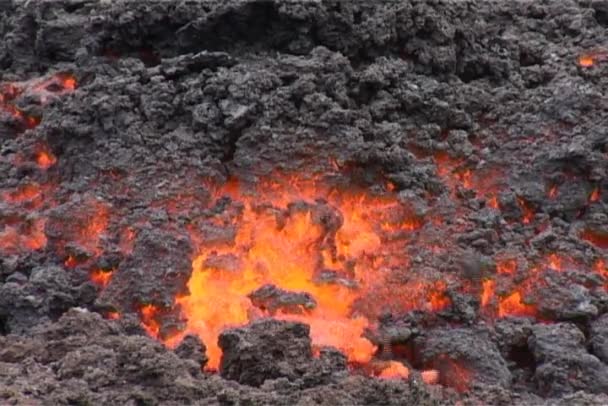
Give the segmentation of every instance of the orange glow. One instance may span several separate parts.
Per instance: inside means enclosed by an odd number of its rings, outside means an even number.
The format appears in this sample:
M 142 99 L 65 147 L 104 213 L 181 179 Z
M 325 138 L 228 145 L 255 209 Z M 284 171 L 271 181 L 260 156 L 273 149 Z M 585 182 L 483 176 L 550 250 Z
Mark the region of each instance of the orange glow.
M 430 290 L 428 296 L 428 302 L 430 303 L 430 307 L 432 311 L 436 312 L 444 310 L 449 307 L 452 303 L 450 298 L 446 294 L 446 290 L 447 288 L 445 282 L 441 281 L 437 281 L 434 285 Z
M 549 198 L 552 199 L 556 198 L 558 194 L 558 189 L 557 185 L 554 185 L 549 188 L 548 195 Z
M 70 254 L 64 262 L 64 265 L 68 268 L 75 268 L 79 263 L 79 261 L 73 256 L 71 255 Z
M 103 287 L 106 287 L 109 283 L 112 277 L 113 271 L 113 270 L 96 270 L 91 273 L 90 277 L 91 279 L 94 283 Z
M 578 60 L 579 65 L 582 67 L 588 68 L 593 66 L 595 62 L 593 56 L 589 55 L 581 55 Z
M 44 231 L 45 223 L 45 219 L 36 219 L 31 221 L 27 220 L 23 220 L 15 224 L 9 225 L 5 224 L 3 228 L 0 232 L 0 253 L 13 253 L 22 252 L 28 250 L 39 250 L 45 247 L 47 243 L 47 239 Z
M 34 183 L 26 184 L 19 187 L 15 190 L 11 192 L 4 193 L 3 198 L 7 202 L 15 204 L 26 202 L 30 202 L 38 199 L 41 195 L 42 191 L 39 185 Z
M 547 259 L 549 268 L 552 270 L 557 271 L 561 271 L 562 269 L 562 259 L 554 253 L 549 255 Z
M 155 318 L 159 311 L 157 307 L 151 304 L 146 304 L 148 305 L 143 305 L 140 309 L 141 321 L 141 325 L 146 331 L 149 335 L 157 339 L 160 331 L 160 326 Z
M 594 266 L 594 270 L 605 278 L 608 278 L 608 265 L 604 259 L 600 258 L 595 262 Z
M 465 367 L 461 361 L 453 359 L 445 355 L 440 355 L 434 363 L 438 372 L 439 382 L 444 385 L 451 387 L 461 394 L 468 391 L 472 377 L 472 373 L 469 369 Z
M 598 202 L 600 198 L 600 191 L 599 187 L 595 187 L 591 193 L 589 197 L 589 202 L 591 203 Z
M 459 177 L 462 182 L 464 188 L 471 189 L 472 187 L 472 175 L 471 170 L 467 169 L 461 173 L 460 172 Z
M 228 195 L 242 205 L 237 217 L 223 221 L 236 235 L 229 241 L 204 242 L 204 238 L 194 235 L 192 241 L 200 241 L 199 251 L 193 259 L 193 270 L 188 286 L 190 294 L 176 299 L 188 326 L 180 335 L 191 333 L 198 334 L 207 345 L 208 368 L 217 369 L 221 355 L 216 339 L 224 328 L 246 324 L 257 317 L 266 315 L 266 310 L 255 307 L 247 296 L 263 285 L 270 284 L 288 292 L 305 292 L 313 296 L 317 306 L 296 312 L 281 308 L 272 316 L 280 319 L 300 321 L 310 325 L 313 343 L 317 346 L 333 346 L 345 353 L 350 361 L 367 363 L 377 348 L 362 335 L 370 324 L 369 318 L 389 308 L 401 311 L 416 309 L 436 311 L 446 308 L 452 303 L 445 293 L 446 285 L 443 281 L 412 280 L 396 288 L 385 281 L 394 270 L 400 270 L 407 266 L 404 250 L 412 231 L 422 227 L 422 219 L 415 218 L 394 196 L 375 196 L 355 191 L 342 191 L 325 186 L 316 181 L 276 175 L 250 189 L 234 181 L 214 190 L 215 199 Z M 173 337 L 167 344 L 178 342 L 179 337 Z M 352 311 L 357 303 L 359 313 Z M 316 199 L 325 199 L 325 204 Z
M 528 202 L 526 202 L 523 198 L 519 197 L 518 196 L 517 200 L 520 207 L 523 212 L 523 216 L 522 221 L 525 224 L 530 224 L 533 219 L 534 219 L 535 213 L 535 212 Z
M 500 274 L 508 275 L 512 275 L 516 272 L 517 268 L 517 260 L 513 259 L 505 259 L 507 260 L 502 260 L 498 261 L 496 265 L 497 271 Z
M 491 208 L 495 209 L 499 209 L 499 204 L 497 196 L 491 196 L 488 200 L 488 206 Z
M 498 316 L 502 318 L 508 316 L 526 316 L 537 317 L 537 311 L 534 306 L 523 303 L 522 298 L 520 293 L 516 291 L 510 295 L 504 298 L 499 301 L 498 312 Z
M 421 377 L 423 381 L 424 382 L 428 385 L 433 385 L 439 383 L 440 379 L 440 376 L 439 371 L 432 369 L 430 370 L 421 371 Z
M 495 281 L 491 280 L 484 280 L 482 283 L 481 306 L 484 307 L 488 306 L 493 298 L 494 298 L 495 292 Z
M 106 318 L 110 320 L 117 320 L 121 318 L 121 314 L 119 312 L 115 311 L 110 311 L 106 313 Z
M 385 379 L 403 379 L 405 380 L 409 378 L 409 369 L 400 362 L 394 361 L 388 361 L 388 366 L 380 372 L 379 377 Z
M 76 86 L 76 79 L 72 76 L 68 75 L 64 75 L 60 77 L 59 78 L 64 88 L 64 89 L 72 91 L 75 90 Z
M 604 249 L 608 249 L 608 233 L 606 233 L 589 229 L 583 231 L 580 235 L 581 238 L 587 241 L 600 248 Z
M 45 149 L 41 149 L 36 155 L 36 161 L 38 165 L 41 169 L 47 169 L 55 164 L 57 161 L 56 157 L 49 151 Z

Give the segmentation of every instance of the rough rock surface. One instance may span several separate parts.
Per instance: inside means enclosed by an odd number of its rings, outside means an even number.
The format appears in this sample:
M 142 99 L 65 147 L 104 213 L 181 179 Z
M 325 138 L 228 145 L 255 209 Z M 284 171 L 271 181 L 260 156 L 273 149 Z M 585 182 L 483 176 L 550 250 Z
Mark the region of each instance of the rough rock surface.
M 585 388 L 592 393 L 606 393 L 608 389 L 608 366 L 602 363 L 599 358 L 587 352 L 585 345 L 585 335 L 574 324 L 560 323 L 552 325 L 538 325 L 533 328 L 529 343 L 532 352 L 538 364 L 536 368 L 535 378 L 541 392 L 554 396 L 566 393 L 570 393 Z
M 607 404 L 608 216 L 608 4 L 605 0 L 526 1 L 429 0 L 395 1 L 256 1 L 3 0 L 0 9 L 0 404 L 281 404 L 288 405 L 429 404 Z M 379 308 L 381 331 L 369 332 L 385 356 L 417 368 L 442 368 L 444 389 L 417 381 L 384 380 L 348 372 L 344 357 L 328 348 L 313 358 L 306 329 L 290 323 L 264 321 L 283 341 L 254 325 L 225 332 L 224 377 L 203 373 L 205 343 L 191 336 L 172 350 L 144 335 L 142 309 L 159 309 L 148 331 L 165 340 L 185 325 L 175 298 L 187 293 L 193 258 L 201 244 L 192 235 L 213 243 L 231 241 L 236 233 L 226 213 L 236 208 L 224 199 L 213 203 L 207 181 L 221 183 L 233 177 L 252 182 L 277 170 L 324 174 L 337 183 L 386 193 L 388 188 L 425 221 L 404 253 L 410 264 L 385 289 L 368 292 Z M 406 311 L 391 305 L 420 291 L 415 279 L 424 274 L 445 282 L 449 308 Z M 283 289 L 270 295 L 272 309 L 313 307 L 310 298 Z M 314 218 L 330 230 L 339 226 L 339 216 L 317 201 Z M 349 277 L 329 269 L 320 271 L 316 282 L 358 286 Z M 238 271 L 238 258 L 219 254 L 207 259 L 225 272 Z M 111 271 L 111 280 L 92 281 L 91 273 Z M 474 379 L 461 385 L 461 361 Z M 504 268 L 504 256 L 517 259 L 515 266 Z
M 312 360 L 311 340 L 309 334 L 309 327 L 303 323 L 285 322 L 269 319 L 254 322 L 247 327 L 231 329 L 222 333 L 219 338 L 219 345 L 222 350 L 222 357 L 220 367 L 220 373 L 225 378 L 235 380 L 240 383 L 259 387 L 267 379 L 286 378 L 290 380 L 294 380 L 303 375 L 307 366 Z

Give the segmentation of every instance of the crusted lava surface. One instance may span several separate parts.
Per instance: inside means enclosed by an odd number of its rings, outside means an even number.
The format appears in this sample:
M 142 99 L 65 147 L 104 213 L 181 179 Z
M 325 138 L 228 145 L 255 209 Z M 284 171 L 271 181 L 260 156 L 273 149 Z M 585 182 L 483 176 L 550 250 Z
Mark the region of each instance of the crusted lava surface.
M 287 405 L 442 404 L 608 404 L 608 2 L 601 0 L 527 1 L 418 0 L 406 1 L 202 1 L 6 0 L 0 6 L 0 404 L 82 404 L 283 404 Z

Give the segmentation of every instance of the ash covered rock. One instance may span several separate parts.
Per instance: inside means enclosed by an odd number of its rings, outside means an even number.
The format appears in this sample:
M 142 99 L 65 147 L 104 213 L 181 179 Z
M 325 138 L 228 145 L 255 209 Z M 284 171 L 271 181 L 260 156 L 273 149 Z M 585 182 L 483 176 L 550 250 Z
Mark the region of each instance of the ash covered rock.
M 605 393 L 608 389 L 608 366 L 600 361 L 600 359 L 588 352 L 585 346 L 585 337 L 582 331 L 573 324 L 567 323 L 558 323 L 554 324 L 538 324 L 533 327 L 532 334 L 528 340 L 529 346 L 536 361 L 535 382 L 541 392 L 546 395 L 557 396 L 568 393 L 572 393 L 582 389 L 594 393 Z
M 309 326 L 301 323 L 264 319 L 254 322 L 246 327 L 227 330 L 220 335 L 218 343 L 223 352 L 220 367 L 221 374 L 224 378 L 234 380 L 240 383 L 259 387 L 265 380 L 283 377 L 294 380 L 302 376 L 312 360 L 311 342 L 309 334 Z
M 273 285 L 267 284 L 257 289 L 248 295 L 253 305 L 261 310 L 266 311 L 272 316 L 277 312 L 295 314 L 300 314 L 308 312 L 316 307 L 316 302 L 311 294 L 304 292 L 292 292 L 283 290 Z
M 510 386 L 512 376 L 496 345 L 491 339 L 487 332 L 461 328 L 445 328 L 426 331 L 424 336 L 418 337 L 414 341 L 418 361 L 428 367 L 433 367 L 439 370 L 441 379 L 445 379 L 445 384 L 454 386 L 458 388 L 467 388 L 476 383 L 500 386 L 506 388 Z

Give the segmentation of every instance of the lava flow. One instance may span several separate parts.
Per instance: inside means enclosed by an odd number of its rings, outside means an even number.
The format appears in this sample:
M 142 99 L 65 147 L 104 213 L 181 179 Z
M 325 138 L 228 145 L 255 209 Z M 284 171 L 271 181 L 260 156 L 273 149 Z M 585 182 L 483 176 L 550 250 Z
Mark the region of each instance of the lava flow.
M 403 248 L 412 232 L 421 227 L 421 219 L 412 216 L 394 196 L 382 197 L 322 187 L 312 182 L 278 177 L 257 186 L 251 195 L 237 184 L 231 182 L 215 191 L 215 199 L 228 195 L 233 199 L 232 214 L 220 222 L 227 239 L 202 239 L 200 250 L 193 261 L 193 271 L 188 286 L 190 294 L 177 299 L 188 326 L 179 336 L 169 339 L 174 344 L 186 333 L 197 333 L 207 345 L 210 370 L 219 367 L 221 352 L 216 343 L 218 335 L 224 328 L 246 324 L 254 318 L 270 315 L 280 319 L 309 323 L 314 346 L 333 346 L 343 351 L 351 362 L 365 363 L 371 359 L 377 347 L 362 336 L 371 321 L 354 307 L 374 312 L 373 303 L 366 307 L 365 295 L 371 288 L 376 292 L 394 267 L 407 266 L 407 259 L 402 256 Z M 430 309 L 441 309 L 448 304 L 441 290 L 446 285 L 429 283 L 413 284 L 409 305 Z

